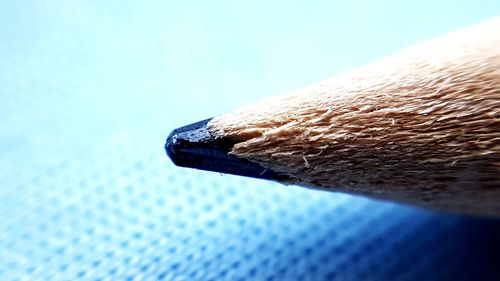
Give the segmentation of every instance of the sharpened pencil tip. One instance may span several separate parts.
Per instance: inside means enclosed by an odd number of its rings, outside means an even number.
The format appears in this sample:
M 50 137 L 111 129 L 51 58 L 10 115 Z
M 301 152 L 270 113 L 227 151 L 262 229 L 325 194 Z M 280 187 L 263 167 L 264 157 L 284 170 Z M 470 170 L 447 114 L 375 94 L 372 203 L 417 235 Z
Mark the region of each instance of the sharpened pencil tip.
M 173 130 L 166 140 L 165 149 L 167 154 L 174 164 L 178 166 L 210 171 L 237 175 L 270 180 L 285 180 L 287 177 L 278 174 L 257 164 L 241 158 L 238 158 L 228 154 L 237 142 L 228 138 L 217 138 L 212 135 L 207 128 L 207 124 L 212 119 L 207 119 Z

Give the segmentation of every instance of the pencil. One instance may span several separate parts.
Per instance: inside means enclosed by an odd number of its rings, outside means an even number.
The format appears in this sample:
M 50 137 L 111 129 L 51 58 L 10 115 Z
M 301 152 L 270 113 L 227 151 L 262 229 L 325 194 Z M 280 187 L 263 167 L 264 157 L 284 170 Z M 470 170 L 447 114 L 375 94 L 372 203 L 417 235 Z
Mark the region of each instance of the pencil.
M 500 216 L 500 16 L 492 19 L 407 48 L 391 56 L 305 88 L 240 108 L 226 114 L 176 129 L 168 136 L 165 148 L 172 161 L 179 166 L 277 181 L 282 183 L 326 190 L 344 192 L 446 211 L 477 215 Z

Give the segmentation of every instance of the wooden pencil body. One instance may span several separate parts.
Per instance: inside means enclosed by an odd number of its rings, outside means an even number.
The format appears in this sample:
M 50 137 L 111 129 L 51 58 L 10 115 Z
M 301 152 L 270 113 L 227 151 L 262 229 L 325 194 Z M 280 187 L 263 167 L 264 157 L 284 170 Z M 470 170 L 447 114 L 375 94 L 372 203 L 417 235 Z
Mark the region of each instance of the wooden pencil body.
M 451 211 L 485 215 L 500 215 L 500 17 L 487 22 L 461 30 L 404 50 L 387 58 L 300 90 L 251 105 L 213 119 L 209 127 L 214 136 L 234 138 L 240 141 L 230 153 L 236 156 L 248 159 L 291 178 L 287 183 L 316 188 L 355 193 Z

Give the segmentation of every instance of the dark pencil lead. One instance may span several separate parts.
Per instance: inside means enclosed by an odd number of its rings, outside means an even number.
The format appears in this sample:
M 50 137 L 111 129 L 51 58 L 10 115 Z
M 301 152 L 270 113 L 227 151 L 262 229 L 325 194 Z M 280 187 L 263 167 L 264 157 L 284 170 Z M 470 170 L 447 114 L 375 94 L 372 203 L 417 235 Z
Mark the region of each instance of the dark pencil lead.
M 243 176 L 271 180 L 285 180 L 286 176 L 279 175 L 273 171 L 245 159 L 237 158 L 228 154 L 233 147 L 238 142 L 227 138 L 216 138 L 211 135 L 206 126 L 211 119 L 207 119 L 173 130 L 168 137 L 165 145 L 165 149 L 168 155 L 175 165 L 184 167 Z

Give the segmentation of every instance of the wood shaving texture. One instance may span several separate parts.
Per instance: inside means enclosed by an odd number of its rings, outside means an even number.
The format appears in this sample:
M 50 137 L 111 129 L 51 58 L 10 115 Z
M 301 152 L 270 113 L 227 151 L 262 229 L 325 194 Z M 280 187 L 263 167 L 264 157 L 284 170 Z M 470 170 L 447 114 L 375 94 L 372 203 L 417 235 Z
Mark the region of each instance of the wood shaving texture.
M 500 17 L 489 21 L 404 50 L 399 53 L 366 66 L 283 96 L 274 97 L 215 118 L 208 124 L 213 135 L 240 140 L 230 153 L 236 156 L 248 159 L 276 172 L 288 175 L 291 179 L 288 183 L 317 188 L 361 194 L 445 210 L 484 215 L 500 215 Z

